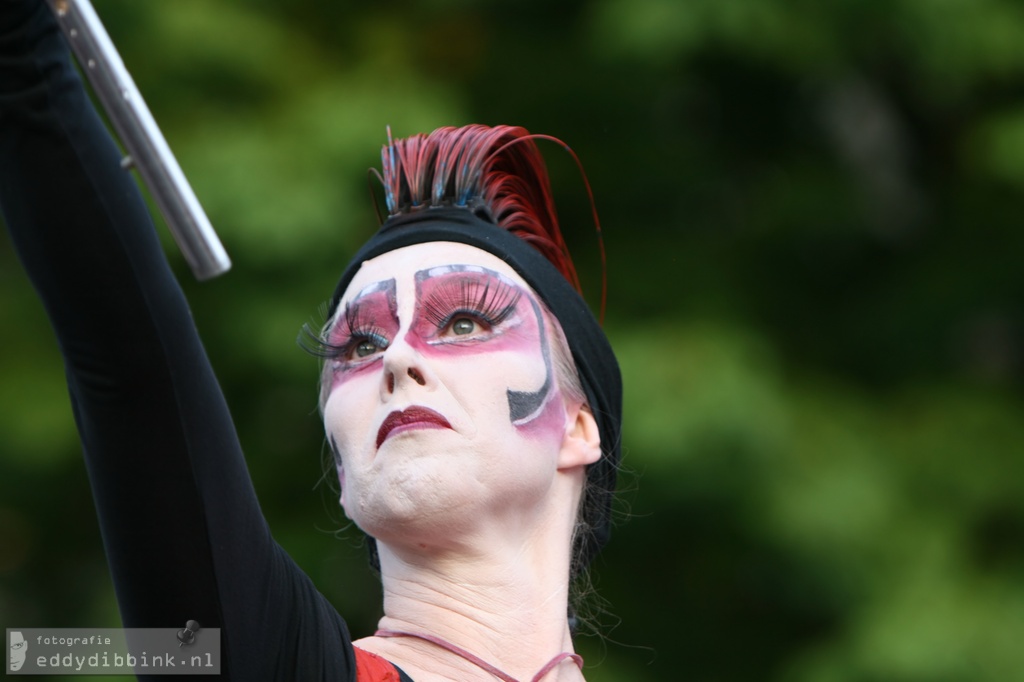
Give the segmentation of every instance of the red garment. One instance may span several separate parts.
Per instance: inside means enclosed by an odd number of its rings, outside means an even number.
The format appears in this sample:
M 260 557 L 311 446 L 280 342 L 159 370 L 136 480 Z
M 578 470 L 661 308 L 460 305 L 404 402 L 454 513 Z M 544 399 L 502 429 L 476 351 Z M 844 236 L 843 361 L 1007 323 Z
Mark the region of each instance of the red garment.
M 377 655 L 353 646 L 356 660 L 356 682 L 400 682 L 400 677 L 394 665 Z

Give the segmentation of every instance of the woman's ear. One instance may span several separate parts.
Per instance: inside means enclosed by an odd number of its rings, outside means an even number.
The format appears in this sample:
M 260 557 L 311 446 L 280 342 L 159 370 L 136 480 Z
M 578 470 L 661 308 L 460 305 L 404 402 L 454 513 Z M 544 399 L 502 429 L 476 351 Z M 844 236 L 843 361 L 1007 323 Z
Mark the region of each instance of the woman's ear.
M 559 471 L 578 467 L 584 467 L 597 461 L 601 457 L 600 436 L 599 430 L 594 417 L 586 406 L 581 405 L 568 411 L 566 430 L 563 440 L 558 465 Z

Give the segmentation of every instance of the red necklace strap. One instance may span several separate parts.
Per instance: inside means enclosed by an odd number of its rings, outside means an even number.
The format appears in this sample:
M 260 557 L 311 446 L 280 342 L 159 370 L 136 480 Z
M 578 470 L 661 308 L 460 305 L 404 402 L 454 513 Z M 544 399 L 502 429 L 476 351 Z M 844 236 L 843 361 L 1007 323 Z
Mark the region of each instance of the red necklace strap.
M 503 682 L 519 682 L 516 679 L 468 651 L 434 635 L 388 630 L 378 630 L 374 635 L 381 637 L 411 637 L 426 641 L 457 655 L 489 673 Z M 530 682 L 539 682 L 560 663 L 567 659 L 572 659 L 581 670 L 583 666 L 583 658 L 577 654 L 568 652 L 563 652 L 558 654 L 553 658 L 532 678 Z

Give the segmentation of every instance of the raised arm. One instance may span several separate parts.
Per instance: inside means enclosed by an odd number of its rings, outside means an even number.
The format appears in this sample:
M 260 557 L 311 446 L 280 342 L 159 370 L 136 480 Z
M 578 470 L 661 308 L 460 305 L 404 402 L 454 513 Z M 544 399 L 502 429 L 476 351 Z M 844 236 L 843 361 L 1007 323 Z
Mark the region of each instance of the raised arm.
M 272 540 L 254 494 L 230 415 L 197 335 L 189 309 L 161 251 L 148 211 L 132 178 L 120 166 L 120 154 L 88 100 L 52 16 L 43 0 L 0 1 L 0 204 L 15 247 L 48 312 L 64 357 L 73 408 L 81 437 L 108 558 L 125 627 L 179 627 L 192 618 L 206 627 L 221 627 L 225 670 L 235 679 L 354 679 L 345 624 Z

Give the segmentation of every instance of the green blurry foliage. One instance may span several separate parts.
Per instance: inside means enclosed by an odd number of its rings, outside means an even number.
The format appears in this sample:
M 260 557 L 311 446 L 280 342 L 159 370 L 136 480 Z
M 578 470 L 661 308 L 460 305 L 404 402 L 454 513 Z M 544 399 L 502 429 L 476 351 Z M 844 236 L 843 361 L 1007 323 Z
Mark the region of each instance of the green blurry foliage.
M 232 408 L 262 504 L 275 535 L 360 633 L 372 628 L 381 607 L 358 530 L 349 527 L 336 502 L 316 408 L 317 364 L 294 346 L 302 323 L 319 324 L 340 269 L 376 223 L 367 177 L 390 125 L 396 136 L 470 122 L 519 124 L 566 139 L 583 160 L 597 199 L 609 255 L 609 331 L 626 376 L 623 489 L 613 541 L 594 567 L 596 635 L 578 639 L 593 682 L 662 680 L 820 682 L 1000 682 L 1022 678 L 1024 630 L 1024 292 L 1021 188 L 1024 183 L 1024 9 L 1010 0 L 901 0 L 878 2 L 776 0 L 414 1 L 379 3 L 94 0 L 236 265 L 228 277 L 197 285 L 168 239 L 168 248 Z M 46 321 L 5 240 L 0 250 L 0 612 L 6 625 L 116 625 L 117 617 L 56 352 Z M 587 203 L 573 165 L 548 150 L 563 223 L 592 300 L 600 274 Z

